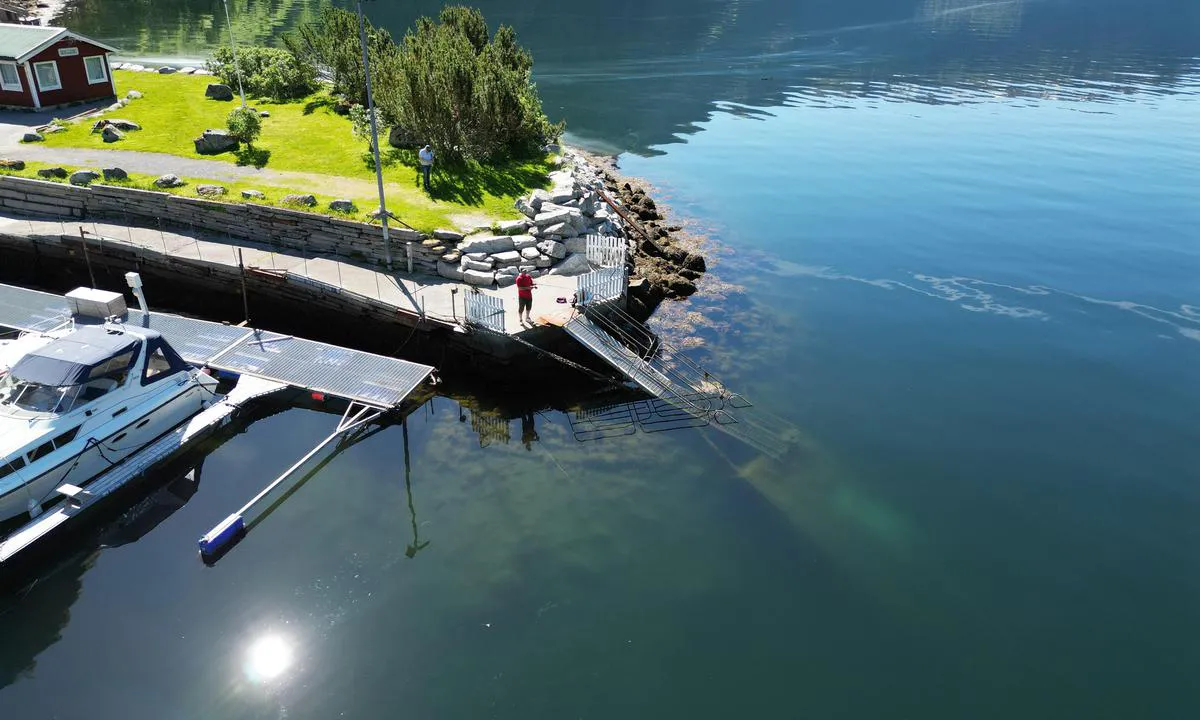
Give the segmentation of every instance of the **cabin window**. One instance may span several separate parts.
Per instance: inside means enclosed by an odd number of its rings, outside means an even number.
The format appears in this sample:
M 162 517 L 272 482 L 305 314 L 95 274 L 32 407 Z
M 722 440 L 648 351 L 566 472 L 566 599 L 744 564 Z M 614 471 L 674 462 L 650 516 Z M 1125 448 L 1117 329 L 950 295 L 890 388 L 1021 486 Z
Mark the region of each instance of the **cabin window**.
M 56 90 L 61 89 L 62 87 L 57 65 L 55 61 L 34 63 L 34 70 L 37 80 L 38 88 L 43 91 Z
M 0 62 L 0 88 L 7 91 L 22 91 L 23 87 L 20 78 L 18 67 L 16 63 L 8 62 Z
M 124 383 L 137 352 L 141 348 L 135 348 L 127 352 L 113 357 L 103 363 L 92 368 L 88 377 L 89 382 L 102 379 L 113 380 L 118 386 Z
M 90 56 L 84 58 L 84 63 L 89 84 L 93 84 L 106 83 L 108 79 L 103 56 Z
M 0 480 L 14 472 L 18 471 L 25 466 L 25 462 L 24 458 L 20 456 L 17 456 L 12 459 L 3 461 L 0 465 Z
M 28 454 L 29 463 L 32 463 L 49 454 L 54 451 L 54 446 L 53 441 L 47 441 Z
M 52 441 L 56 449 L 65 446 L 75 439 L 79 431 L 81 426 L 78 426 L 58 436 Z
M 145 376 L 147 380 L 154 380 L 159 376 L 165 374 L 170 374 L 172 371 L 172 363 L 166 356 L 160 346 L 150 356 L 147 362 Z
M 168 343 L 163 338 L 156 338 L 148 341 L 148 356 L 141 383 L 144 386 L 170 377 L 189 369 L 188 365 Z

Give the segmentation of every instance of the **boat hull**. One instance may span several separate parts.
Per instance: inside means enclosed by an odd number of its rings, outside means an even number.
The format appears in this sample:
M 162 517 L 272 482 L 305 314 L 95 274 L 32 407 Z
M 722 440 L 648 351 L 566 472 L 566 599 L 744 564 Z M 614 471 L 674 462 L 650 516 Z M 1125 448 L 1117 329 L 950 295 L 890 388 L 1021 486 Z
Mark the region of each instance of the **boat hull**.
M 65 458 L 56 453 L 26 467 L 22 473 L 29 481 L 0 496 L 0 526 L 8 526 L 39 513 L 41 508 L 59 500 L 56 489 L 66 483 L 86 488 L 88 482 L 199 412 L 213 396 L 211 390 L 200 383 L 189 381 L 171 397 L 147 412 L 130 417 L 128 423 L 107 433 L 96 442 L 81 442 L 81 451 Z

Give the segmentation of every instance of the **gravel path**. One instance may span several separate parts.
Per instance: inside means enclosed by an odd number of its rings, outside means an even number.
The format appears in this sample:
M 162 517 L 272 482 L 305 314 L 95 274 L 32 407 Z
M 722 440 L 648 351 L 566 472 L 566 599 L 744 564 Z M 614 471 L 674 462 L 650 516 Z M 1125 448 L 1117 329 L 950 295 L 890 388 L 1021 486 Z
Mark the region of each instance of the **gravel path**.
M 0 146 L 0 151 L 7 157 L 62 165 L 68 169 L 118 167 L 130 172 L 152 175 L 174 174 L 179 176 L 218 181 L 253 183 L 294 188 L 311 187 L 327 195 L 342 195 L 367 196 L 377 193 L 376 183 L 370 181 L 318 174 L 254 168 L 221 161 L 187 158 L 161 153 L 119 150 L 98 150 L 83 148 L 51 147 L 37 144 L 22 144 L 15 146 Z
M 130 172 L 152 175 L 174 174 L 179 176 L 218 181 L 252 183 L 288 188 L 310 187 L 326 195 L 372 196 L 378 192 L 374 181 L 309 173 L 255 168 L 222 161 L 180 157 L 168 154 L 138 151 L 45 146 L 37 143 L 23 144 L 19 142 L 24 133 L 47 121 L 46 113 L 1 113 L 0 118 L 0 156 L 34 162 L 42 162 L 62 165 L 68 169 L 118 167 Z

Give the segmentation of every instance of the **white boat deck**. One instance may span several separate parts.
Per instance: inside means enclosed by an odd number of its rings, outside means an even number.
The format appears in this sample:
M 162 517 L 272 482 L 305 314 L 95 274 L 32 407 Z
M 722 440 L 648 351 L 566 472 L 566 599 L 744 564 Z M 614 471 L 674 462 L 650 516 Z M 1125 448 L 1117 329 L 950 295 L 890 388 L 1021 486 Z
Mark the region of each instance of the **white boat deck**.
M 0 543 L 0 563 L 4 563 L 90 507 L 196 441 L 227 424 L 236 410 L 250 401 L 279 391 L 289 386 L 282 383 L 250 376 L 243 376 L 229 393 L 209 407 L 93 480 L 72 498 L 66 499 L 12 533 Z

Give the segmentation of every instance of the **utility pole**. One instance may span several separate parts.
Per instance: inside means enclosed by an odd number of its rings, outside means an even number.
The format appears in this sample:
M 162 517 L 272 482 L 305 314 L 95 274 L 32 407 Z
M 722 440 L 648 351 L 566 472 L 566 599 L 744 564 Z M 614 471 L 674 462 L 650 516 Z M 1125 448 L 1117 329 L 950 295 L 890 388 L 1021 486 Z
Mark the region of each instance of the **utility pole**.
M 379 215 L 382 225 L 382 231 L 385 248 L 385 256 L 386 266 L 389 272 L 392 268 L 389 228 L 384 189 L 384 184 L 375 107 L 373 101 L 368 42 L 362 5 L 362 0 L 357 0 L 357 6 L 360 28 L 360 40 L 362 48 L 368 105 L 368 112 L 370 124 L 379 198 Z
M 237 76 L 242 108 L 247 106 L 243 87 L 242 76 L 233 29 L 228 6 L 228 0 L 223 0 L 224 9 L 226 15 L 235 67 L 235 71 Z

